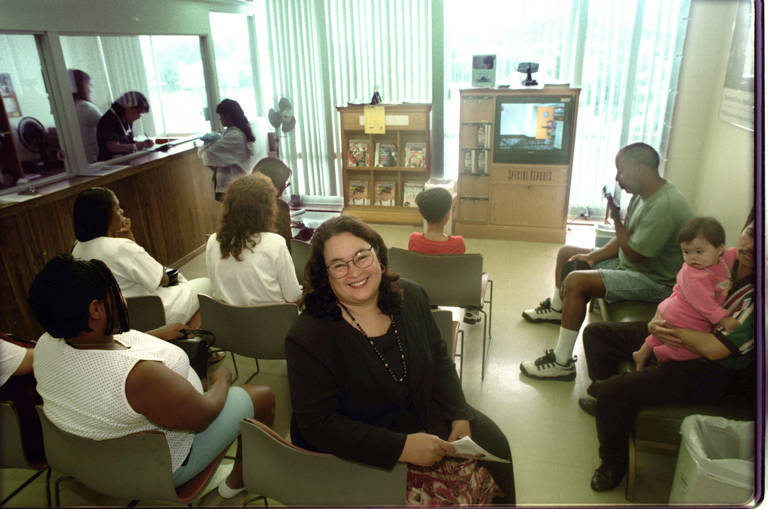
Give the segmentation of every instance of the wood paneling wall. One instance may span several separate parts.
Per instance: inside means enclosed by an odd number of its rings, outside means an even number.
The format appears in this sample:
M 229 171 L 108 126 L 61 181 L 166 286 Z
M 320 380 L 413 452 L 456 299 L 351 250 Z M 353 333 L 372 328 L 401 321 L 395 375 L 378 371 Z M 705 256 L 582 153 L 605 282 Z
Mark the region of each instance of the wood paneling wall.
M 33 200 L 0 208 L 0 330 L 12 332 L 23 337 L 36 339 L 42 332 L 33 315 L 27 301 L 29 286 L 34 277 L 54 254 L 70 251 L 75 241 L 72 219 L 73 204 L 78 193 L 92 186 L 102 186 L 113 190 L 119 199 L 126 216 L 130 217 L 136 240 L 159 262 L 169 266 L 178 266 L 205 245 L 205 235 L 215 231 L 222 205 L 214 200 L 210 170 L 202 165 L 195 150 L 191 149 L 168 155 L 155 154 L 150 162 L 136 163 L 130 168 L 104 177 L 76 177 L 67 182 L 51 186 L 60 189 Z

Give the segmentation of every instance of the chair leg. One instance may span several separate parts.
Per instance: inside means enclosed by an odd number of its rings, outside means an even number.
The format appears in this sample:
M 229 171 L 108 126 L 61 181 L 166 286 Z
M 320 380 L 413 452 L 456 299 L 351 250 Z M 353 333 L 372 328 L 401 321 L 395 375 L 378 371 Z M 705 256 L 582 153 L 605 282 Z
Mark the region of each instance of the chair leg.
M 456 331 L 458 337 L 460 334 L 460 346 L 459 350 L 460 352 L 458 357 L 460 358 L 459 378 L 461 382 L 463 375 L 463 366 L 464 344 L 464 331 L 460 329 Z
M 602 320 L 606 322 L 610 321 L 607 308 L 607 304 L 603 298 L 597 298 Z
M 60 483 L 67 480 L 73 479 L 73 476 L 62 476 L 57 479 L 54 485 L 55 486 L 54 490 L 55 498 L 55 507 L 61 507 L 60 500 Z
M 239 373 L 236 361 L 234 352 L 230 352 L 231 354 L 233 365 L 235 371 L 235 375 L 231 382 L 232 384 L 238 379 L 239 375 Z
M 483 328 L 482 351 L 481 376 L 481 381 L 484 380 L 486 365 L 487 353 L 490 347 L 490 341 L 486 347 L 486 334 L 488 326 L 488 314 L 484 310 L 480 309 L 479 311 L 483 316 Z
M 262 499 L 265 507 L 268 507 L 268 502 L 266 497 L 261 495 L 253 497 L 252 497 L 248 499 L 243 503 L 243 507 L 247 507 L 248 505 L 249 504 L 260 499 Z
M 629 440 L 628 462 L 627 479 L 625 495 L 625 499 L 628 501 L 634 501 L 636 484 L 636 460 L 637 462 L 636 453 L 637 455 L 636 446 L 633 434 L 630 434 Z
M 38 477 L 44 472 L 44 470 L 40 470 L 36 472 L 21 485 L 18 487 L 9 495 L 0 502 L 0 508 L 4 505 L 10 500 Z M 50 507 L 50 500 L 49 505 Z
M 47 470 L 46 479 L 46 495 L 47 507 L 51 508 L 51 495 L 50 480 L 52 472 L 52 468 L 48 466 Z
M 246 380 L 246 384 L 250 382 L 254 377 L 260 373 L 260 367 L 258 359 L 254 359 L 256 364 L 256 371 Z
M 492 339 L 492 324 L 493 302 L 493 281 L 489 278 L 487 283 L 489 292 L 489 299 L 483 302 L 490 304 L 489 305 L 488 328 L 488 332 L 489 338 L 488 342 L 490 346 Z

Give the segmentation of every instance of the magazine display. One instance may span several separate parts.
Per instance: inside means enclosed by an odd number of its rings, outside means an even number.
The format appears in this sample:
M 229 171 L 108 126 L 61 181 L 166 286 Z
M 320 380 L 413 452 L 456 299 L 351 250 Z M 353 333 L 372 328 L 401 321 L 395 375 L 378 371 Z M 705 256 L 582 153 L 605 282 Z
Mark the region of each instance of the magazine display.
M 396 181 L 377 181 L 375 188 L 375 198 L 374 205 L 380 206 L 395 207 Z
M 368 140 L 360 139 L 353 139 L 349 141 L 348 156 L 348 167 L 366 167 L 370 166 L 370 146 Z
M 397 148 L 395 144 L 389 143 L 376 143 L 375 156 L 375 167 L 393 167 L 397 166 Z
M 473 173 L 478 174 L 487 174 L 487 164 L 486 166 L 487 159 L 487 155 L 488 151 L 483 149 L 479 149 L 476 154 L 475 161 L 475 165 Z
M 477 129 L 476 146 L 479 148 L 490 148 L 491 125 L 486 123 L 487 124 L 478 124 Z
M 463 172 L 468 174 L 475 172 L 475 150 L 471 149 L 463 149 Z
M 410 142 L 405 144 L 405 167 L 414 168 L 424 168 L 426 159 L 426 144 L 422 142 Z
M 348 205 L 370 206 L 370 202 L 368 188 L 369 184 L 368 180 L 360 179 L 350 180 L 349 191 Z
M 403 207 L 417 207 L 416 200 L 416 196 L 423 190 L 424 186 L 424 182 L 420 181 L 406 181 L 403 185 Z

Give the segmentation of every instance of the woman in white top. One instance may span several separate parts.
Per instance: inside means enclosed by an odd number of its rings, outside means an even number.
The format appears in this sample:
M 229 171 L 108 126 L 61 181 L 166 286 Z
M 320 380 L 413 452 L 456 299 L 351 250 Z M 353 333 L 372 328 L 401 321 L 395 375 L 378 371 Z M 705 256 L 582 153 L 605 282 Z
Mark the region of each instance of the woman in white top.
M 231 183 L 239 177 L 250 173 L 258 157 L 255 153 L 254 144 L 255 139 L 248 120 L 241 107 L 235 100 L 225 99 L 217 105 L 216 112 L 219 116 L 221 124 L 226 128 L 222 136 L 214 141 L 207 143 L 199 149 L 198 153 L 205 165 L 211 167 L 214 171 L 213 181 L 216 201 L 223 201 L 223 197 Z
M 34 355 L 34 371 L 46 416 L 60 429 L 85 438 L 103 440 L 148 430 L 161 430 L 165 434 L 171 459 L 174 486 L 184 484 L 207 466 L 239 436 L 239 423 L 244 418 L 255 418 L 271 426 L 274 418 L 274 395 L 267 386 L 247 385 L 231 387 L 231 373 L 221 368 L 209 376 L 209 389 L 205 392 L 184 351 L 163 339 L 179 337 L 180 323 L 155 331 L 161 338 L 129 329 L 125 303 L 115 279 L 105 264 L 97 260 L 81 260 L 62 254 L 53 258 L 34 279 L 29 292 L 30 305 L 38 321 L 46 331 L 38 341 Z M 234 468 L 219 485 L 219 493 L 227 499 L 243 489 L 241 458 L 239 440 Z
M 218 232 L 209 238 L 206 249 L 206 263 L 214 297 L 233 305 L 243 306 L 296 301 L 301 297 L 301 288 L 297 280 L 292 260 L 283 237 L 274 232 L 276 212 L 275 189 L 270 179 L 260 172 L 238 178 L 230 187 L 225 197 L 222 218 Z
M 97 126 L 102 114 L 96 106 L 91 100 L 91 78 L 89 74 L 79 69 L 70 69 L 69 74 L 70 82 L 75 103 L 83 142 L 88 163 L 96 162 L 98 154 L 97 131 Z
M 124 216 L 117 197 L 110 189 L 95 187 L 81 192 L 76 199 L 74 207 L 74 228 L 77 241 L 71 253 L 77 258 L 102 260 L 114 275 L 125 297 L 158 295 L 163 303 L 167 323 L 179 322 L 186 323 L 193 329 L 200 327 L 198 293 L 210 293 L 210 282 L 207 277 L 188 281 L 179 273 L 177 281 L 170 279 L 163 265 L 150 256 L 135 240 L 132 232 L 130 219 Z

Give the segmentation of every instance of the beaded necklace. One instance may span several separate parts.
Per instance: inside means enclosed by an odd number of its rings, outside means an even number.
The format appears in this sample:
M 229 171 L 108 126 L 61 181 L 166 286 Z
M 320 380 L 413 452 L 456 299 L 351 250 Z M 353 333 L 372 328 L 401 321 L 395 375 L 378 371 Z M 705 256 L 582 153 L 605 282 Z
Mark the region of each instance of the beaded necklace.
M 403 372 L 402 376 L 398 377 L 391 368 L 389 364 L 384 358 L 382 354 L 376 346 L 374 341 L 367 335 L 359 323 L 346 306 L 339 302 L 338 301 L 339 306 L 343 309 L 354 323 L 357 328 L 364 336 L 376 355 L 382 363 L 387 371 L 395 382 L 400 383 L 404 383 L 407 379 L 407 363 L 405 357 L 405 353 L 400 338 L 396 320 L 393 315 L 391 317 L 394 335 L 399 352 L 401 364 Z

